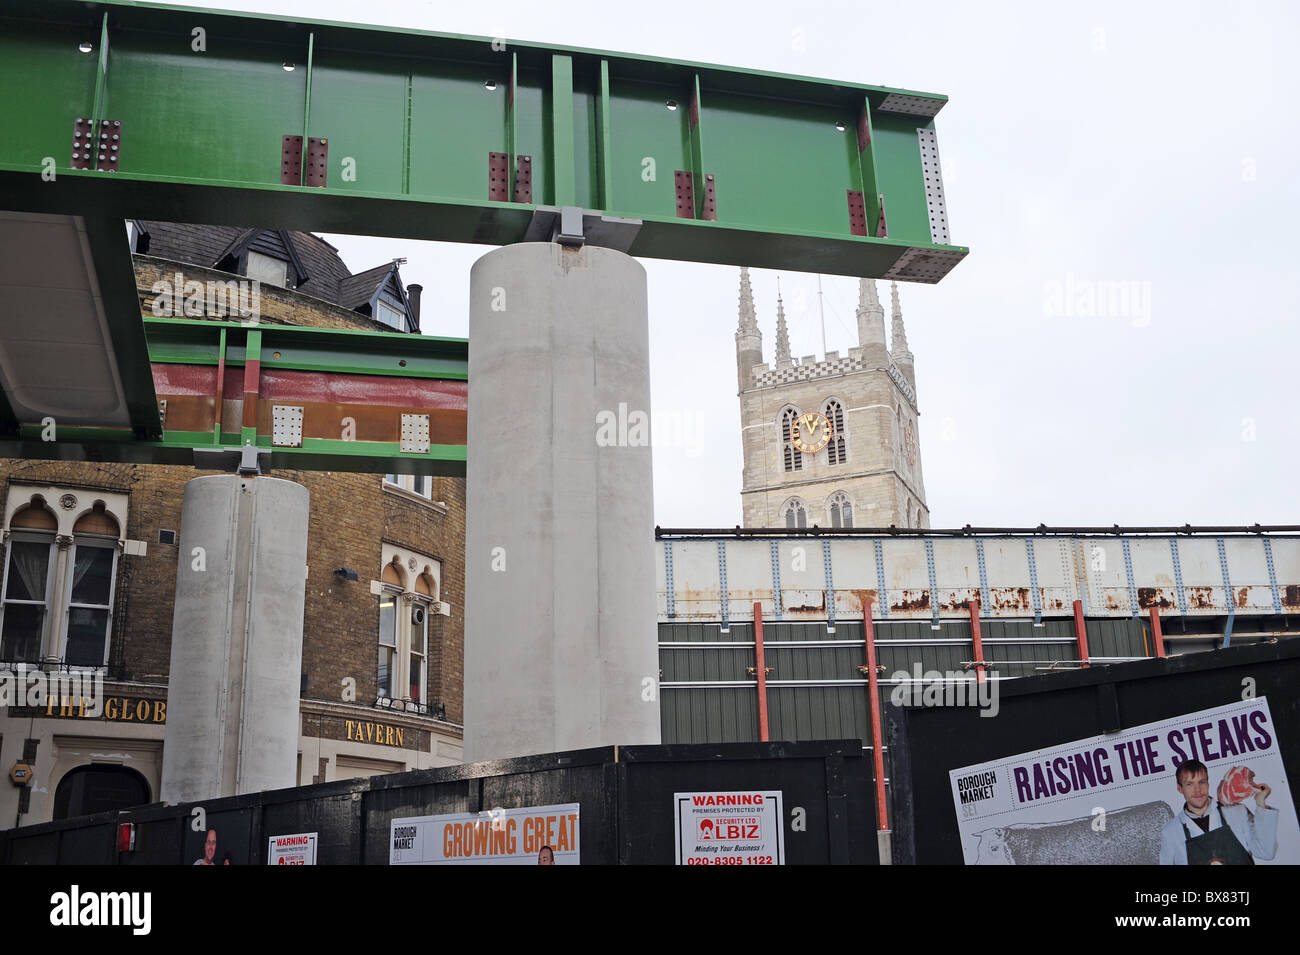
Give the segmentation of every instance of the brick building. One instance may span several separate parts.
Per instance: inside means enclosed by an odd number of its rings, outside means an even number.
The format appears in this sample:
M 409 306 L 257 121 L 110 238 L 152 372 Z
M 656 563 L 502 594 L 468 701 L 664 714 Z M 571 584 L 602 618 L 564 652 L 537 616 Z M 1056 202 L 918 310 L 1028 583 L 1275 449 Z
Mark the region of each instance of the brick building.
M 873 280 L 861 279 L 856 317 L 860 344 L 843 356 L 831 351 L 819 362 L 815 356 L 792 359 L 783 306 L 778 296 L 774 363 L 765 364 L 748 269 L 741 269 L 736 345 L 744 462 L 742 490 L 743 519 L 745 527 L 930 527 L 919 448 L 919 420 L 913 357 L 908 347 L 896 283 L 892 286 L 891 347 L 887 347 L 884 311 Z M 835 436 L 811 453 L 800 432 L 805 414 L 823 417 Z
M 37 703 L 20 696 L 0 717 L 0 764 L 32 766 L 33 784 L 0 790 L 0 826 L 30 823 L 159 800 L 177 566 L 182 497 L 186 482 L 207 472 L 185 467 L 108 463 L 0 459 L 0 510 L 3 514 L 3 588 L 0 592 L 0 673 L 21 689 L 20 666 L 70 676 L 100 674 L 104 678 L 102 712 L 88 712 L 69 696 Z M 311 494 L 301 685 L 298 781 L 303 784 L 459 763 L 462 737 L 465 490 L 464 479 L 278 470 L 273 476 L 303 484 Z M 187 282 L 213 283 L 256 279 L 260 284 L 255 322 L 413 333 L 419 332 L 419 285 L 404 286 L 396 262 L 352 275 L 330 243 L 308 233 L 134 222 L 135 268 L 142 309 L 149 314 L 232 319 L 181 295 Z

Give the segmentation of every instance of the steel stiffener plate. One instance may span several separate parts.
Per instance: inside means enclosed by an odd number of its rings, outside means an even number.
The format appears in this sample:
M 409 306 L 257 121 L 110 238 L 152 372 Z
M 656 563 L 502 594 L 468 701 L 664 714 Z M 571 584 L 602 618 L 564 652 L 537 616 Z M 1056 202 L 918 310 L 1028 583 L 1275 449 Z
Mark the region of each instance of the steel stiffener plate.
M 302 447 L 304 408 L 296 406 L 275 405 L 272 409 L 272 442 L 273 446 L 290 447 Z
M 950 245 L 950 237 L 946 213 L 946 208 L 936 134 L 933 129 L 919 127 L 917 131 L 920 149 L 932 241 L 939 245 Z
M 400 450 L 404 453 L 428 453 L 430 446 L 430 418 L 428 414 L 402 414 L 401 419 L 401 437 Z

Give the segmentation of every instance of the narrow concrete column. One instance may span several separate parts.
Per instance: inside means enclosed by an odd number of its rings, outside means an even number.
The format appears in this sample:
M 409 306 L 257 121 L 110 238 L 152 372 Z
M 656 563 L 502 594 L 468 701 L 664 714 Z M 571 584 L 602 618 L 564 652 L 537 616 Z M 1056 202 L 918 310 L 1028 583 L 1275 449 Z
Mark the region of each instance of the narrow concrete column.
M 644 269 L 631 257 L 609 249 L 528 242 L 504 247 L 481 257 L 471 272 L 465 634 L 465 759 L 472 761 L 616 744 L 658 744 L 660 732 L 654 562 L 647 293 Z
M 186 484 L 183 503 L 160 799 L 167 802 L 185 802 L 297 785 L 296 774 L 309 492 L 297 483 L 269 478 L 219 475 L 195 478 Z

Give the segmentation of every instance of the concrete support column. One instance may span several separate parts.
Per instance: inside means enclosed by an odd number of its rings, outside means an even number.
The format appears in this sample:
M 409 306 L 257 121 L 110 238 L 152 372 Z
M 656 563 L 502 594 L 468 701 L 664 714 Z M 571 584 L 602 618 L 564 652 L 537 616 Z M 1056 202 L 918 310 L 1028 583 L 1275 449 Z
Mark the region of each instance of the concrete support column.
M 645 269 L 624 253 L 602 248 L 525 242 L 485 254 L 472 268 L 469 367 L 465 647 L 465 759 L 471 761 L 617 744 L 652 744 L 660 742 L 650 426 L 648 314 Z
M 296 775 L 309 492 L 297 483 L 265 477 L 219 475 L 195 478 L 185 486 L 178 562 L 167 713 L 160 799 L 167 802 L 186 802 L 297 785 Z

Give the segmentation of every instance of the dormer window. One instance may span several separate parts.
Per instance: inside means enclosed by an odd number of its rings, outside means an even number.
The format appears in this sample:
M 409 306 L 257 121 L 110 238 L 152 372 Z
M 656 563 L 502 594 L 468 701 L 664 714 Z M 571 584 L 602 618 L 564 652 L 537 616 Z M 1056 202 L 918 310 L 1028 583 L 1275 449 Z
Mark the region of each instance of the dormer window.
M 374 317 L 377 321 L 401 331 L 407 331 L 407 324 L 405 314 L 381 299 L 376 302 L 376 313 Z
M 247 277 L 269 285 L 280 287 L 288 287 L 288 262 L 249 249 L 247 261 Z

